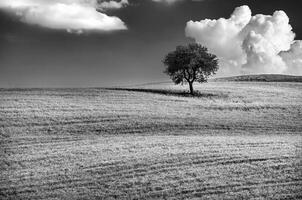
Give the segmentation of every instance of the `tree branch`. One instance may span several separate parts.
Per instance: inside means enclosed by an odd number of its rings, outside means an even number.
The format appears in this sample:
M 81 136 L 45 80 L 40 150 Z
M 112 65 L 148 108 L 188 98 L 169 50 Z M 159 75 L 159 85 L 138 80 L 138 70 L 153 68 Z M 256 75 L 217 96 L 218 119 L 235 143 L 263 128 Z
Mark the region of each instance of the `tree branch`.
M 188 82 L 189 82 L 189 78 L 186 76 L 186 72 L 184 68 L 183 73 L 184 79 Z

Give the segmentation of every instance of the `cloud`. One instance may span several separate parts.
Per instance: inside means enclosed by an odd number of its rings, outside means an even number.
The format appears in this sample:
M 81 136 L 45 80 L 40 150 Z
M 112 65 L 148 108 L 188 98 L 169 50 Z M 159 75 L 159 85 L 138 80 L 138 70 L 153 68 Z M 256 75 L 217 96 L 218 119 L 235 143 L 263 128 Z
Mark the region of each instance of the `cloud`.
M 287 64 L 288 68 L 288 70 L 287 68 L 289 74 L 297 74 L 301 75 L 302 73 L 302 41 L 295 41 L 291 46 L 290 50 L 289 51 L 281 52 L 280 55 L 285 63 Z
M 119 2 L 111 0 L 109 1 L 104 1 L 99 3 L 98 8 L 102 9 L 100 10 L 113 9 L 119 9 L 124 7 L 128 5 L 129 4 L 128 0 L 120 0 Z
M 266 15 L 258 14 L 252 17 L 252 12 L 248 6 L 242 6 L 235 9 L 232 15 L 228 19 L 222 18 L 215 20 L 207 19 L 195 22 L 191 21 L 187 22 L 185 31 L 187 36 L 193 38 L 197 42 L 202 44 L 208 47 L 210 51 L 218 56 L 220 60 L 220 66 L 219 74 L 224 75 L 251 74 L 252 73 L 271 73 L 302 74 L 301 65 L 302 54 L 301 41 L 294 41 L 295 36 L 289 23 L 289 19 L 285 12 L 281 11 L 274 12 L 273 15 Z
M 104 13 L 98 11 L 95 9 L 99 6 L 96 0 L 54 0 L 50 1 L 46 0 L 13 0 L 9 1 L 0 1 L 0 8 L 7 10 L 14 13 L 19 16 L 21 21 L 30 24 L 38 25 L 44 27 L 54 29 L 64 29 L 70 32 L 75 32 L 80 33 L 84 31 L 90 30 L 103 31 L 110 31 L 127 29 L 123 21 L 117 17 L 113 16 L 109 16 Z M 117 5 L 125 5 L 126 1 L 117 2 L 117 4 L 113 4 L 111 0 L 107 5 L 106 3 L 107 8 L 117 8 Z

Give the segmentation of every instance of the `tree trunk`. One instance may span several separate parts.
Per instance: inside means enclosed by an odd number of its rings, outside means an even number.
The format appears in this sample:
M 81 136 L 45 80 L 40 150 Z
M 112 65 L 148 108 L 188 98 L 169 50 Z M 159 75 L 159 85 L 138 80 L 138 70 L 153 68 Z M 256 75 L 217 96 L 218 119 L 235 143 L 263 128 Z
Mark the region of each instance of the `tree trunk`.
M 193 82 L 189 82 L 190 92 L 191 95 L 195 94 L 194 93 L 193 86 Z

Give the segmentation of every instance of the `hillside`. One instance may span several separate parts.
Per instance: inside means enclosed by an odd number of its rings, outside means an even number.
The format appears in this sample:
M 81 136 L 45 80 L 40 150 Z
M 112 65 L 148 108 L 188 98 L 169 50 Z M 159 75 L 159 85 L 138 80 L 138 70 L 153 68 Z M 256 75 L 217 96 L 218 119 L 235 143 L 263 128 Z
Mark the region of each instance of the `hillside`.
M 302 83 L 240 82 L 211 82 L 203 84 L 196 84 L 195 89 L 200 92 L 200 96 L 186 96 L 187 85 L 180 86 L 172 83 L 152 84 L 128 88 L 71 88 L 49 89 L 0 89 L 0 196 L 0 200 L 11 199 L 174 199 L 302 199 L 302 137 L 301 133 L 302 127 Z
M 261 74 L 257 75 L 245 75 L 228 77 L 218 78 L 212 79 L 211 81 L 219 82 L 230 81 L 245 81 L 264 82 L 302 82 L 302 76 L 283 75 L 279 74 Z

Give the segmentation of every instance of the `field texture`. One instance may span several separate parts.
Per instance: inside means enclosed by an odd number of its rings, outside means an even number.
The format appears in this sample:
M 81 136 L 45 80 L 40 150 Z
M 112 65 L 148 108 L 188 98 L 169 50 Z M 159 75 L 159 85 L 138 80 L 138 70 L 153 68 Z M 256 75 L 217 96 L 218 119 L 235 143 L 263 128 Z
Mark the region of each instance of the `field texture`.
M 263 199 L 302 199 L 302 83 L 269 83 L 213 82 L 195 87 L 200 91 L 198 97 L 192 97 L 182 94 L 185 88 L 168 84 L 141 85 L 124 89 L 54 89 L 0 90 L 0 199 L 187 199 L 244 199 L 248 198 Z

